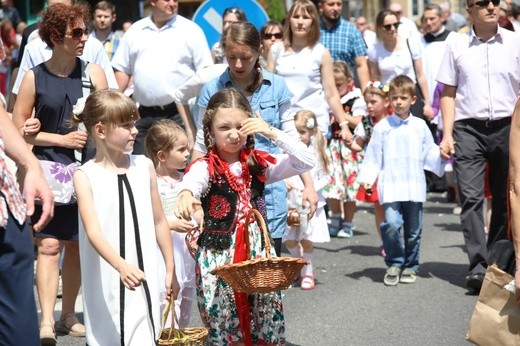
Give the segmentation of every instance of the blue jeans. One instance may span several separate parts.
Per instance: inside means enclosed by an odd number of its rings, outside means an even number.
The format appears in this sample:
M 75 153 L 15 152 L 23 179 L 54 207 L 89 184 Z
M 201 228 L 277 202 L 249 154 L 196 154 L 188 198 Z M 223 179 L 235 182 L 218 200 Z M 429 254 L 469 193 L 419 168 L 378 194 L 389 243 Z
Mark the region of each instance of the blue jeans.
M 383 243 L 386 253 L 385 261 L 388 267 L 394 266 L 402 268 L 409 268 L 417 272 L 419 267 L 419 250 L 422 231 L 422 202 L 408 202 L 395 202 L 383 204 L 385 215 L 385 219 L 381 226 L 381 230 Z M 401 239 L 400 230 L 403 226 L 403 240 Z

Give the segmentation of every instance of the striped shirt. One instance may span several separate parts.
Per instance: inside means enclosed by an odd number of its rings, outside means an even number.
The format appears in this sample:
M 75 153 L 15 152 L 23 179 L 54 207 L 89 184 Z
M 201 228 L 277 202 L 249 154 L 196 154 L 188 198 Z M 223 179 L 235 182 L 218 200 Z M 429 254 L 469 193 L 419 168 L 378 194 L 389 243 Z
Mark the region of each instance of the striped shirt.
M 19 190 L 17 182 L 13 173 L 7 168 L 7 157 L 5 151 L 4 142 L 0 133 L 0 184 L 1 188 L 0 201 L 0 226 L 5 228 L 7 225 L 9 210 L 20 225 L 24 223 L 26 219 L 26 207 L 22 195 Z
M 321 33 L 320 38 L 320 42 L 329 50 L 334 61 L 339 60 L 346 62 L 354 74 L 356 70 L 355 59 L 360 56 L 365 56 L 367 53 L 367 46 L 361 34 L 355 25 L 341 18 L 329 29 L 328 30 L 322 19 L 320 22 L 320 27 Z
M 100 41 L 102 44 L 110 60 L 111 60 L 115 53 L 119 45 L 121 39 L 123 35 L 123 31 L 112 31 L 107 37 L 104 41 Z M 94 30 L 90 35 L 99 40 L 96 33 Z

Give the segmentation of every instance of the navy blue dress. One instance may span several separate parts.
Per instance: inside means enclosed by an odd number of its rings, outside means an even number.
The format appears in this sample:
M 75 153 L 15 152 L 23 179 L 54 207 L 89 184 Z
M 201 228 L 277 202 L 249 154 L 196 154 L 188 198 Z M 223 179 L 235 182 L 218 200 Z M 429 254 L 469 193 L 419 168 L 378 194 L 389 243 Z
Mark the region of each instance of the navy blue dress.
M 42 122 L 40 131 L 61 134 L 66 134 L 75 130 L 70 125 L 73 106 L 83 95 L 80 58 L 76 58 L 76 68 L 66 77 L 60 77 L 51 73 L 43 62 L 32 69 L 34 73 L 36 96 L 35 105 L 36 117 Z M 50 237 L 62 240 L 78 240 L 78 213 L 77 204 L 55 206 L 54 217 L 40 233 L 34 233 L 35 237 L 45 238 Z M 34 146 L 33 151 L 38 159 L 49 160 L 69 164 L 75 162 L 74 149 L 55 146 L 51 147 L 45 146 Z M 36 222 L 41 214 L 41 206 L 37 206 L 31 221 Z

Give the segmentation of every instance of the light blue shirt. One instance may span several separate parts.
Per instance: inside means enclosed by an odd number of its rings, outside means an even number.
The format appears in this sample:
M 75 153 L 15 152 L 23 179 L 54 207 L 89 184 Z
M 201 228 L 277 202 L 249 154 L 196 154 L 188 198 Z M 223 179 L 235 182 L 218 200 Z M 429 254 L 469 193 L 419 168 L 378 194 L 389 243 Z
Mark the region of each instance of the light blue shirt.
M 394 114 L 378 122 L 374 127 L 357 180 L 361 183 L 373 184 L 378 178 L 378 192 L 380 204 L 395 202 L 424 202 L 426 198 L 426 183 L 424 169 L 429 170 L 441 177 L 444 172 L 444 163 L 441 159 L 439 147 L 434 143 L 431 133 L 424 120 L 411 115 L 406 119 L 402 119 Z
M 293 116 L 290 112 L 290 101 L 292 96 L 283 78 L 262 69 L 263 81 L 248 99 L 255 115 L 258 111 L 262 118 L 270 125 L 283 131 L 293 137 L 297 135 Z M 265 198 L 268 218 L 267 222 L 269 230 L 273 238 L 281 238 L 285 229 L 286 218 L 287 214 L 286 188 L 282 181 L 265 186 Z M 217 92 L 225 88 L 235 87 L 227 68 L 223 74 L 205 84 L 201 91 L 198 102 L 200 109 L 200 115 L 197 124 L 197 135 L 194 151 L 206 152 L 203 137 L 202 122 L 203 116 L 210 98 Z M 277 154 L 281 151 L 272 141 L 260 135 L 255 135 L 255 149 L 263 150 L 271 154 Z

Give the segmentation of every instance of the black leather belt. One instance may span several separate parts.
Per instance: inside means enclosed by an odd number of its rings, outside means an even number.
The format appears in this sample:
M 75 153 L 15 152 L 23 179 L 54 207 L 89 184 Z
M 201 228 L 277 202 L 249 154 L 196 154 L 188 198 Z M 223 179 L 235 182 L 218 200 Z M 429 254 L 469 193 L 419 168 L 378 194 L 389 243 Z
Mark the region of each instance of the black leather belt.
M 471 126 L 478 127 L 494 128 L 498 127 L 502 127 L 507 125 L 511 123 L 511 117 L 506 117 L 495 120 L 466 119 L 460 120 L 460 122 Z
M 176 110 L 176 106 L 175 102 L 172 102 L 172 103 L 162 106 L 146 106 L 140 105 L 140 107 L 138 108 L 145 110 L 154 111 L 158 112 L 175 108 Z

